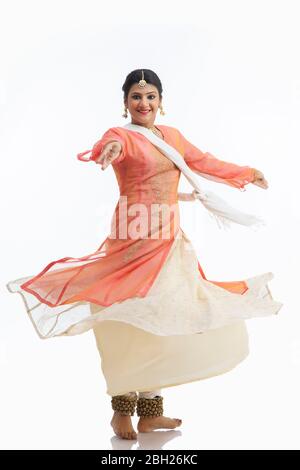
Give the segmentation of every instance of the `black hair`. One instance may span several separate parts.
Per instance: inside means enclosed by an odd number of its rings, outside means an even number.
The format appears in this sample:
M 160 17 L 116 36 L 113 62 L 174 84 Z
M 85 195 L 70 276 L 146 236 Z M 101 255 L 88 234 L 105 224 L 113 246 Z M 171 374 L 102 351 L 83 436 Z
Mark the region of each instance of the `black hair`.
M 158 90 L 160 99 L 162 98 L 162 91 L 163 91 L 161 82 L 159 78 L 155 72 L 149 69 L 136 69 L 134 70 L 128 74 L 122 87 L 122 91 L 124 92 L 124 102 L 126 98 L 127 99 L 129 91 L 132 85 L 139 82 L 142 78 L 142 70 L 144 73 L 144 78 L 147 83 L 150 84 L 154 85 Z

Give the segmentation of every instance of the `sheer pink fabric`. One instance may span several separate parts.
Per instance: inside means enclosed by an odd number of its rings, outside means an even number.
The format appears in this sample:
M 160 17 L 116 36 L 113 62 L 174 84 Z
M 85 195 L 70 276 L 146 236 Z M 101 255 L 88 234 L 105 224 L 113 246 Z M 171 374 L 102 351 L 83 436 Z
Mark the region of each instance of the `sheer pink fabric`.
M 117 126 L 108 130 L 92 148 L 90 159 L 92 161 L 100 155 L 105 144 L 113 140 L 121 141 L 123 147 L 120 155 L 112 164 L 119 185 L 120 197 L 112 217 L 111 232 L 95 252 L 79 258 L 65 257 L 50 263 L 38 274 L 21 285 L 22 289 L 34 295 L 42 302 L 52 307 L 84 300 L 105 306 L 136 296 L 145 297 L 164 263 L 175 237 L 179 235 L 180 221 L 177 191 L 181 171 L 141 134 Z M 159 125 L 165 141 L 176 148 L 184 157 L 186 162 L 192 170 L 209 178 L 240 189 L 253 180 L 253 168 L 247 167 L 221 161 L 208 152 L 204 153 L 185 139 L 177 129 L 167 126 Z M 232 292 L 243 294 L 247 289 L 246 281 L 234 281 L 228 282 L 210 281 Z M 90 150 L 76 155 L 80 161 Z M 203 270 L 198 262 L 199 273 L 206 280 Z M 105 177 L 105 173 L 100 173 L 99 177 Z M 137 230 L 142 224 L 142 231 Z M 132 230 L 136 234 L 132 238 Z M 139 211 L 137 205 L 142 206 Z

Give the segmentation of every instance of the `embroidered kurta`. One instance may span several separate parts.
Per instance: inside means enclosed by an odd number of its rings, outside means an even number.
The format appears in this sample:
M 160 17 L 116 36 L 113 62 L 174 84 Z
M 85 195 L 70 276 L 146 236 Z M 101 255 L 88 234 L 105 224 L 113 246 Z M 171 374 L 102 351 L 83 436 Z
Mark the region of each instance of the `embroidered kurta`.
M 274 274 L 267 272 L 251 278 L 231 281 L 208 280 L 189 239 L 181 227 L 177 192 L 181 170 L 142 135 L 122 127 L 111 127 L 90 150 L 77 155 L 79 160 L 89 152 L 91 161 L 95 160 L 109 141 L 118 140 L 122 145 L 122 152 L 112 164 L 119 188 L 120 196 L 112 216 L 111 231 L 94 252 L 79 258 L 67 257 L 50 262 L 40 273 L 9 282 L 6 287 L 12 292 L 18 292 L 22 295 L 27 311 L 40 338 L 80 334 L 92 328 L 95 334 L 110 394 L 125 393 L 138 388 L 143 391 L 199 379 L 228 370 L 247 355 L 247 336 L 244 320 L 278 313 L 283 304 L 273 299 L 268 284 Z M 187 164 L 195 173 L 242 190 L 254 179 L 254 169 L 223 161 L 208 152 L 203 152 L 191 143 L 174 127 L 157 125 L 167 143 L 175 147 Z M 199 368 L 195 363 L 191 370 L 191 354 L 195 354 L 195 348 L 207 356 L 214 346 L 217 337 L 220 356 L 215 358 L 209 366 L 205 360 Z M 135 372 L 143 367 L 136 348 L 143 344 L 149 356 L 143 360 L 153 365 L 147 371 L 147 386 L 143 385 L 146 377 Z M 170 362 L 180 351 L 179 343 L 184 350 L 185 358 L 175 374 Z M 120 375 L 119 364 L 114 357 L 122 351 L 125 370 L 129 373 Z M 133 353 L 125 368 L 128 346 L 129 337 Z M 122 337 L 122 341 L 117 340 L 118 332 Z M 161 353 L 157 353 L 157 344 Z M 153 360 L 155 350 L 156 362 Z

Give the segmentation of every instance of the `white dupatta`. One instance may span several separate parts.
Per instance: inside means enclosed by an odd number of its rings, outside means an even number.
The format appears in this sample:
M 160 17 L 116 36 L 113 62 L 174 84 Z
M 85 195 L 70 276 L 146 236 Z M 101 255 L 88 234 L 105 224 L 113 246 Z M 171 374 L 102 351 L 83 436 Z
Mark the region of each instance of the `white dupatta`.
M 213 192 L 208 190 L 203 191 L 200 187 L 195 175 L 185 162 L 181 154 L 174 148 L 156 135 L 150 130 L 143 126 L 130 123 L 126 123 L 123 127 L 129 130 L 141 133 L 143 135 L 168 158 L 176 164 L 176 165 L 182 172 L 190 183 L 194 188 L 193 193 L 178 193 L 178 199 L 184 201 L 194 201 L 197 199 L 202 202 L 205 208 L 209 211 L 209 215 L 213 217 L 217 223 L 219 227 L 225 229 L 231 226 L 231 222 L 256 228 L 266 224 L 264 220 L 254 215 L 242 212 L 232 207 Z

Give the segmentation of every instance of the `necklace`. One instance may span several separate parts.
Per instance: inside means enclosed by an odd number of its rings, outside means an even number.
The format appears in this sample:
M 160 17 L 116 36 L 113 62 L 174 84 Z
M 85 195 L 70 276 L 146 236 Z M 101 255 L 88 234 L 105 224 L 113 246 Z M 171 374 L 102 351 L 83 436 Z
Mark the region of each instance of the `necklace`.
M 164 140 L 164 137 L 160 131 L 155 126 L 151 126 L 151 127 L 146 128 L 152 131 L 152 132 L 163 140 Z
M 161 138 L 162 138 L 160 131 L 158 129 L 157 130 L 155 126 L 153 126 L 149 128 L 154 134 Z

